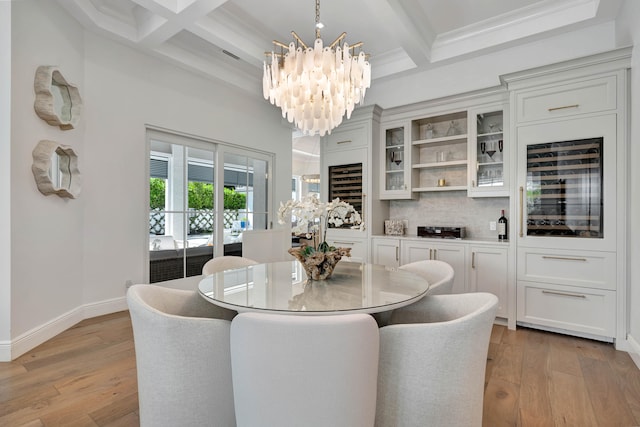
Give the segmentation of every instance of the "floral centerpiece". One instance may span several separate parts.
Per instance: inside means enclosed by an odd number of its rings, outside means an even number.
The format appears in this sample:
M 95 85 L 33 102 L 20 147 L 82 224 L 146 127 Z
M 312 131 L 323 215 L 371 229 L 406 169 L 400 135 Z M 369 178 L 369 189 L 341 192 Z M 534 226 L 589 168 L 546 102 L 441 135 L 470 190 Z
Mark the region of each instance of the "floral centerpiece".
M 317 197 L 310 195 L 299 201 L 295 200 L 290 200 L 285 203 L 281 203 L 278 212 L 278 219 L 280 224 L 284 224 L 293 218 L 292 232 L 297 235 L 305 236 L 311 243 L 302 245 L 296 248 L 292 248 L 288 251 L 302 263 L 309 279 L 316 280 L 323 280 L 330 277 L 337 262 L 344 256 L 350 256 L 351 248 L 337 248 L 328 244 L 326 240 L 326 232 L 330 225 L 336 227 L 348 227 L 352 229 L 364 230 L 364 224 L 360 215 L 352 205 L 337 198 L 327 203 L 320 202 Z

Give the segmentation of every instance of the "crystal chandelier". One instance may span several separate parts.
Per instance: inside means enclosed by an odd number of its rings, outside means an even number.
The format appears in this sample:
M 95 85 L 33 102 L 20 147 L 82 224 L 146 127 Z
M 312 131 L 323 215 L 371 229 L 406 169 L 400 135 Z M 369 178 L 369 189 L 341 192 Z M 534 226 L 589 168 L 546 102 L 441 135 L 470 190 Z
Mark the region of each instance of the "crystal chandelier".
M 288 46 L 274 39 L 273 43 L 281 52 L 266 52 L 270 62 L 264 61 L 263 92 L 264 98 L 282 109 L 282 115 L 295 124 L 304 134 L 324 136 L 341 123 L 345 112 L 348 120 L 356 104 L 363 102 L 366 89 L 370 87 L 371 77 L 371 67 L 363 50 L 356 55 L 354 49 L 362 47 L 363 41 L 350 46 L 345 41 L 342 47 L 338 45 L 347 36 L 345 31 L 328 46 L 324 46 L 320 34 L 321 25 L 319 16 L 320 2 L 316 0 L 315 33 L 316 39 L 312 48 L 307 46 L 293 30 L 291 34 L 297 43 L 291 42 Z

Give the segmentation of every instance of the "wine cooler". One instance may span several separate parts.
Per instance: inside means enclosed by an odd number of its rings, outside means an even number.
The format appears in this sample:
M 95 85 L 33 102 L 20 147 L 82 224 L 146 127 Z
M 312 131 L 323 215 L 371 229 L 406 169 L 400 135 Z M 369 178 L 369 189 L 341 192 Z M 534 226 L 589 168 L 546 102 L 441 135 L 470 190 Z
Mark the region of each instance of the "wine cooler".
M 546 236 L 567 236 L 585 238 L 603 238 L 603 176 L 602 159 L 603 137 L 595 138 L 527 145 L 526 190 L 527 235 Z
M 337 198 L 352 205 L 358 213 L 363 214 L 362 210 L 363 204 L 363 167 L 362 163 L 329 166 L 329 174 L 328 197 L 329 201 L 333 200 Z M 345 229 L 351 226 L 345 225 Z
M 618 197 L 616 165 L 616 137 L 615 116 L 596 117 L 518 127 L 518 183 L 516 228 L 519 245 L 561 249 L 590 250 L 611 250 L 615 248 L 617 224 L 616 215 L 616 201 Z

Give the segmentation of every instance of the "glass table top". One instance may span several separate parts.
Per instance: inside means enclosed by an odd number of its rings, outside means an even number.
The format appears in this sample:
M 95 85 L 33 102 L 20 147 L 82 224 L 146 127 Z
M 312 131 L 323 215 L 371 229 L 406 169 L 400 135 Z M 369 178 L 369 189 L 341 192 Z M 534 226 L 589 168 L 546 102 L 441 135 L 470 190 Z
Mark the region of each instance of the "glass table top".
M 299 261 L 290 261 L 259 264 L 217 273 L 204 277 L 199 283 L 199 292 L 204 298 L 217 305 L 241 312 L 252 311 L 268 311 L 295 314 L 318 314 L 373 313 L 387 311 L 409 304 L 423 297 L 429 288 L 428 281 L 410 272 L 373 264 L 363 264 L 345 261 L 338 263 L 331 278 L 323 281 L 309 281 Z

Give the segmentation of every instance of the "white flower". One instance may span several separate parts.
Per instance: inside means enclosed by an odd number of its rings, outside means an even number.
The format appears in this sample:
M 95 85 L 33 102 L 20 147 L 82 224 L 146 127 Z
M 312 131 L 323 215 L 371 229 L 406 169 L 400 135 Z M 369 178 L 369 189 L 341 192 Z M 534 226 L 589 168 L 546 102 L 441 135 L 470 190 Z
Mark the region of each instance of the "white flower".
M 316 251 L 322 243 L 318 241 L 319 234 L 324 230 L 323 242 L 326 238 L 326 229 L 330 223 L 333 227 L 340 227 L 344 225 L 349 225 L 351 229 L 364 230 L 364 226 L 361 216 L 352 205 L 337 198 L 328 203 L 322 203 L 316 196 L 310 195 L 299 201 L 290 200 L 285 203 L 281 202 L 278 211 L 278 223 L 284 224 L 291 220 L 292 222 L 292 232 L 299 235 L 304 235 L 309 239 L 313 238 L 313 246 Z

